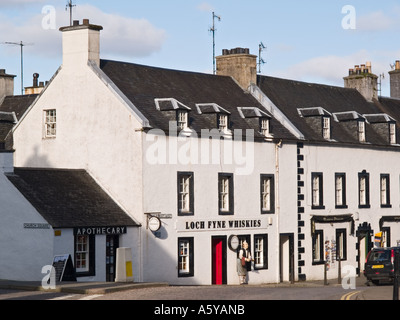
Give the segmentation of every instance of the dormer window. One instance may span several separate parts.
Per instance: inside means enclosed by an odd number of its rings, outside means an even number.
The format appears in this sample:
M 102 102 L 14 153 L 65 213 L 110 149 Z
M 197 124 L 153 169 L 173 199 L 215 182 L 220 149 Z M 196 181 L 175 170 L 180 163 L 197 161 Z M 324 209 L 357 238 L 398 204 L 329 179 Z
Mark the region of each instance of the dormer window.
M 177 113 L 177 124 L 178 128 L 179 128 L 183 130 L 187 128 L 188 128 L 188 112 L 183 110 L 178 110 Z
M 225 133 L 228 132 L 228 119 L 229 119 L 227 114 L 219 114 L 218 117 L 218 128 L 220 131 Z
M 358 138 L 359 142 L 366 142 L 365 125 L 365 121 L 358 121 Z
M 298 108 L 297 110 L 300 117 L 304 118 L 306 124 L 310 126 L 316 134 L 320 135 L 323 139 L 327 140 L 331 140 L 332 133 L 331 132 L 331 120 L 332 114 L 323 108 L 321 107 L 313 107 L 309 108 Z
M 266 139 L 267 141 L 274 137 L 271 133 L 271 128 L 270 124 L 271 116 L 267 113 L 260 109 L 256 107 L 237 107 L 239 114 L 249 125 L 251 127 L 256 131 L 262 134 Z
M 390 143 L 391 144 L 395 144 L 397 143 L 396 134 L 396 123 L 390 123 L 389 125 Z
M 331 117 L 323 117 L 323 138 L 329 140 L 331 137 L 330 118 Z

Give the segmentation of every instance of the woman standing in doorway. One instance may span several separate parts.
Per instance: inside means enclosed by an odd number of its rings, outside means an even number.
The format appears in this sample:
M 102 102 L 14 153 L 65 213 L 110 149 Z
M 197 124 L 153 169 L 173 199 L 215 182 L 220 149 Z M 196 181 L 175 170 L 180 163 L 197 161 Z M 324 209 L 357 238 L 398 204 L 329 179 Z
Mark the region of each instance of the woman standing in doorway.
M 247 267 L 247 263 L 252 261 L 251 260 L 251 254 L 249 248 L 248 250 L 248 245 L 247 241 L 243 241 L 242 248 L 240 249 L 237 261 L 237 271 L 239 278 L 240 285 L 241 284 L 247 284 L 247 271 L 248 273 Z

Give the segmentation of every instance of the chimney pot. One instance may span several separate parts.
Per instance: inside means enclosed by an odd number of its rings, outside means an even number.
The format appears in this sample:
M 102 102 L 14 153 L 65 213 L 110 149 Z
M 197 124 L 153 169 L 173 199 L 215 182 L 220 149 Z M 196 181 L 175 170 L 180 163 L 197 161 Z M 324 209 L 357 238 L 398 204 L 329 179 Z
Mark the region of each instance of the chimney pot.
M 83 19 L 83 25 L 88 26 L 89 24 L 89 19 Z
M 38 73 L 34 73 L 33 76 L 33 87 L 37 87 L 38 85 L 38 81 L 39 75 Z
M 5 75 L 6 74 L 6 70 L 4 69 L 0 69 L 0 73 L 1 75 Z
M 79 26 L 79 20 L 74 20 L 73 22 L 73 26 Z
M 396 60 L 395 68 L 396 70 L 400 70 L 400 60 Z

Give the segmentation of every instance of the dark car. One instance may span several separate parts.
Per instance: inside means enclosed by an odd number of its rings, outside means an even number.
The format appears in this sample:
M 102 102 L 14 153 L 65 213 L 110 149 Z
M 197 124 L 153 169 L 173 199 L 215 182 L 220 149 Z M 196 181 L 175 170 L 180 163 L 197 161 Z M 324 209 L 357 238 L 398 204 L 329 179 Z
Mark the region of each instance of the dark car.
M 393 281 L 394 275 L 394 266 L 395 252 L 400 252 L 400 247 L 396 247 L 394 248 L 375 248 L 370 251 L 367 257 L 365 265 L 364 276 L 370 281 L 375 284 L 386 281 Z

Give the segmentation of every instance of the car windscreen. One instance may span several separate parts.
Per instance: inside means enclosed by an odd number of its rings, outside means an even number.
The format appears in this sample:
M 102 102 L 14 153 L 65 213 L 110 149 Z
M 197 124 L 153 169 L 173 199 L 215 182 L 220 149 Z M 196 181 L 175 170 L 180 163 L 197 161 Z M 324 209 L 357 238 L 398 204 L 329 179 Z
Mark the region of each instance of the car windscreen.
M 390 261 L 390 251 L 388 250 L 384 250 L 380 251 L 375 251 L 371 252 L 371 253 L 368 260 L 370 262 L 377 262 Z

